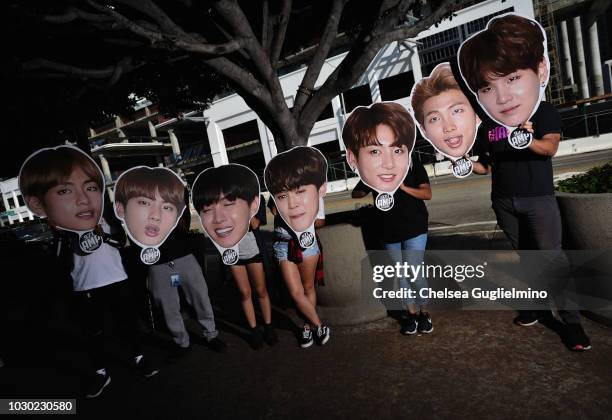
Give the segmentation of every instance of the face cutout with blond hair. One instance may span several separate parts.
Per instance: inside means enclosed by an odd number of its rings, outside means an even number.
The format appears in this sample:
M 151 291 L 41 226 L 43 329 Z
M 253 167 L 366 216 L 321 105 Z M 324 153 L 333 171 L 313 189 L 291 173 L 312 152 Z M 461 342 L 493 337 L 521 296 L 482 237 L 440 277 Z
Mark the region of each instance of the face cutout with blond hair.
M 375 201 L 376 207 L 384 211 L 390 210 L 394 203 L 393 195 L 403 182 L 408 172 L 411 162 L 411 153 L 414 147 L 416 130 L 413 118 L 410 114 L 402 105 L 392 102 L 379 102 L 366 107 L 362 106 L 355 108 L 345 122 L 342 132 L 342 137 L 346 150 L 346 159 L 353 171 L 357 172 L 363 183 L 378 193 Z
M 449 63 L 441 63 L 434 68 L 428 77 L 421 79 L 413 87 L 411 93 L 411 112 L 417 123 L 422 136 L 440 153 L 450 159 L 453 165 L 453 174 L 460 178 L 470 175 L 472 167 L 468 154 L 474 144 L 480 120 L 471 105 L 468 99 L 456 81 Z
M 550 73 L 550 65 L 548 57 L 546 35 L 539 23 L 530 18 L 513 13 L 493 17 L 488 23 L 486 29 L 477 33 L 462 43 L 458 52 L 459 66 L 462 77 L 471 91 L 476 95 L 478 102 L 490 118 L 497 123 L 504 126 L 510 134 L 507 139 L 512 147 L 519 149 L 528 147 L 532 140 L 531 129 L 527 123 L 537 110 L 545 92 Z
M 59 229 L 78 233 L 81 251 L 88 253 L 95 251 L 102 243 L 102 231 L 98 228 L 101 221 L 104 202 L 104 178 L 98 166 L 88 155 L 76 147 L 64 145 L 56 147 L 40 149 L 28 157 L 21 167 L 19 177 L 19 187 L 24 197 L 25 204 L 31 212 L 42 218 L 46 218 L 50 226 Z
M 117 180 L 114 190 L 115 206 L 115 214 L 123 223 L 131 240 L 142 248 L 141 259 L 145 264 L 153 264 L 159 260 L 160 256 L 159 248 L 176 226 L 185 208 L 185 185 L 178 175 L 168 168 L 139 166 L 130 169 L 121 174 Z

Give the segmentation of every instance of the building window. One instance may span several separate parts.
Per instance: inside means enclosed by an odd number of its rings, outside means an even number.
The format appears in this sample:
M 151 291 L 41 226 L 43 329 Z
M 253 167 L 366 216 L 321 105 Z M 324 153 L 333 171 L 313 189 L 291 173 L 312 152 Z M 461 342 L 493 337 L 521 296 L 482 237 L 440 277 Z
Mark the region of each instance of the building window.
M 369 85 L 365 83 L 365 85 L 358 86 L 348 90 L 342 94 L 344 110 L 345 113 L 349 113 L 358 106 L 367 106 L 372 104 L 372 97 Z
M 265 163 L 256 119 L 247 122 L 222 130 L 225 143 L 228 159 L 230 163 L 237 163 L 248 167 L 256 173 L 260 178 L 263 174 Z
M 390 101 L 410 96 L 411 89 L 414 84 L 414 77 L 412 71 L 408 71 L 397 75 L 388 77 L 384 79 L 379 80 L 378 83 L 380 90 L 382 101 Z

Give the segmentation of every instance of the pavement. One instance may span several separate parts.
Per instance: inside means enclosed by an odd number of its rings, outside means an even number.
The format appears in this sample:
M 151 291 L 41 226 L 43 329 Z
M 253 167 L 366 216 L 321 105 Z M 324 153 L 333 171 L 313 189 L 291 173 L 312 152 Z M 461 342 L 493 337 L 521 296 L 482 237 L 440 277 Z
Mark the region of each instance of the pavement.
M 228 344 L 227 352 L 220 355 L 197 343 L 190 353 L 174 364 L 163 362 L 171 345 L 167 333 L 160 327 L 145 334 L 146 354 L 160 366 L 160 374 L 146 380 L 128 366 L 118 341 L 111 346 L 111 384 L 98 399 L 90 400 L 80 398 L 83 376 L 88 365 L 82 350 L 82 342 L 74 322 L 43 289 L 39 295 L 21 294 L 23 302 L 11 302 L 10 328 L 3 337 L 0 355 L 6 364 L 0 371 L 0 397 L 5 398 L 77 398 L 77 415 L 85 419 L 119 415 L 166 419 L 183 418 L 243 418 L 270 419 L 293 418 L 406 418 L 414 415 L 427 418 L 610 418 L 612 411 L 611 389 L 612 379 L 612 329 L 585 318 L 584 325 L 593 342 L 593 349 L 584 353 L 572 353 L 565 348 L 554 328 L 540 324 L 530 327 L 519 327 L 512 324 L 514 313 L 509 311 L 443 311 L 432 313 L 434 332 L 428 335 L 401 336 L 398 321 L 390 317 L 364 325 L 332 328 L 332 337 L 327 345 L 302 349 L 297 346 L 295 317 L 291 309 L 282 305 L 282 286 L 273 282 L 270 287 L 274 302 L 273 318 L 281 341 L 276 346 L 254 351 L 247 344 L 243 320 L 233 282 L 209 280 L 221 336 Z M 476 233 L 431 235 L 430 248 L 449 249 L 468 239 L 480 249 L 506 247 L 504 236 Z M 188 318 L 188 326 L 195 335 L 197 326 Z

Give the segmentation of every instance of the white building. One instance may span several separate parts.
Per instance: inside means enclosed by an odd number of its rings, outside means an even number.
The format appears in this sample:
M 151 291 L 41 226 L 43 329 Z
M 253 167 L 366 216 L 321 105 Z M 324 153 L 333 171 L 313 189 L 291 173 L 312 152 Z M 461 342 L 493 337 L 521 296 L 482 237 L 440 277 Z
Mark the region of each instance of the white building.
M 554 15 L 560 8 L 575 7 L 576 2 L 531 0 L 487 0 L 458 11 L 452 21 L 447 20 L 419 34 L 416 39 L 390 43 L 380 51 L 353 88 L 334 98 L 314 126 L 309 139 L 309 145 L 316 147 L 326 155 L 330 164 L 329 188 L 332 192 L 352 187 L 354 175 L 344 162 L 341 129 L 348 113 L 356 106 L 381 101 L 396 101 L 407 106 L 409 93 L 414 82 L 430 72 L 437 63 L 454 59 L 461 42 L 484 27 L 491 17 L 508 12 L 515 12 L 533 18 L 535 9 L 553 45 L 549 50 L 560 57 L 555 59 L 559 68 L 561 59 L 565 60 L 563 70 L 559 72 L 554 87 L 561 97 L 567 74 L 573 74 L 567 64 L 570 48 L 566 21 L 554 22 Z M 261 176 L 265 165 L 277 152 L 272 133 L 237 93 L 217 99 L 204 113 L 190 112 L 180 119 L 155 121 L 156 112 L 146 108 L 135 121 L 125 123 L 120 120 L 106 130 L 91 131 L 92 153 L 98 157 L 108 182 L 115 178 L 121 167 L 114 164 L 115 157 L 154 156 L 156 164 L 174 166 L 189 178 L 206 167 L 233 163 L 244 163 Z M 279 77 L 287 104 L 290 108 L 306 70 L 302 68 Z M 577 80 L 584 80 L 586 63 L 575 55 L 588 46 L 575 44 L 580 41 L 580 18 L 571 17 L 573 37 L 571 51 L 580 64 Z M 315 86 L 321 85 L 345 57 L 346 53 L 327 59 Z M 425 154 L 428 161 L 436 161 L 432 147 L 421 147 L 417 144 L 416 152 Z M 189 132 L 191 137 L 194 131 L 202 135 L 194 142 L 185 145 L 183 132 Z M 589 42 L 590 50 L 598 50 L 597 27 L 588 31 L 596 37 Z M 152 140 L 133 142 L 133 137 L 146 136 Z M 595 59 L 589 74 L 597 75 Z M 589 92 L 584 90 L 584 82 L 579 82 L 581 92 L 588 96 Z M 557 37 L 556 27 L 560 28 L 561 36 Z M 104 140 L 110 136 L 116 138 L 110 142 Z M 594 76 L 594 85 L 600 85 Z
M 4 212 L 0 213 L 0 227 L 17 223 L 21 223 L 27 220 L 34 220 L 34 215 L 26 207 L 18 185 L 18 179 L 17 177 L 3 181 L 0 181 L 0 192 L 5 210 Z

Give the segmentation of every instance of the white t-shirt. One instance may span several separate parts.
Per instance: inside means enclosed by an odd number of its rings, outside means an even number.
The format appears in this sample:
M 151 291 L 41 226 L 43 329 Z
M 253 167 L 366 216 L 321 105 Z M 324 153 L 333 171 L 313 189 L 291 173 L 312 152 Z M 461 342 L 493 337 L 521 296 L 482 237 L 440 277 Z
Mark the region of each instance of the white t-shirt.
M 127 275 L 123 266 L 119 251 L 106 243 L 102 243 L 100 247 L 92 253 L 87 255 L 80 255 L 74 254 L 74 266 L 71 275 L 73 282 L 73 291 L 85 291 L 101 287 L 127 279 Z M 110 227 L 103 218 L 100 224 L 105 233 L 110 233 Z

